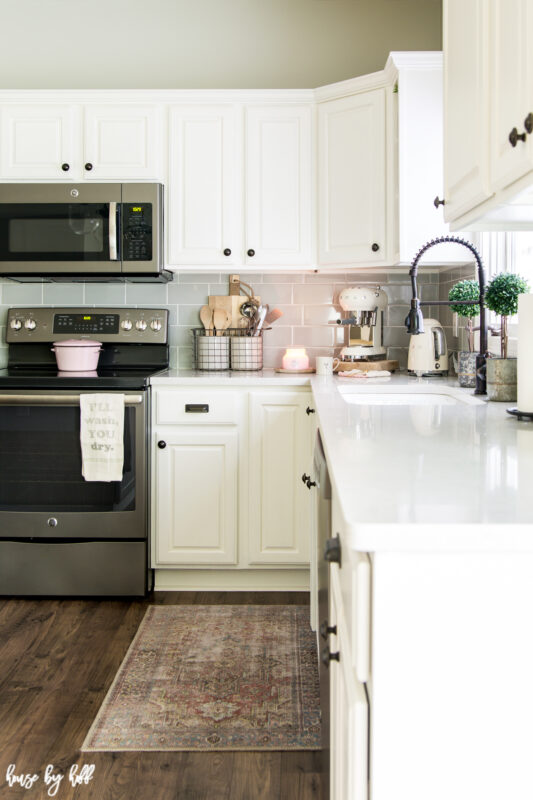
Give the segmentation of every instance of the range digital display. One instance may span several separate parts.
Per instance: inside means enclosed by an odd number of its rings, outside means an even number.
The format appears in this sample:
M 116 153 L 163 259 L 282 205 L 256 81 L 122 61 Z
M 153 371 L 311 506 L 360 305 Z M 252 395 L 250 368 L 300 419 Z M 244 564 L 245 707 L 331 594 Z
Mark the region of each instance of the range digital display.
M 59 313 L 54 315 L 54 323 L 53 330 L 54 334 L 113 334 L 119 332 L 119 314 L 65 314 Z

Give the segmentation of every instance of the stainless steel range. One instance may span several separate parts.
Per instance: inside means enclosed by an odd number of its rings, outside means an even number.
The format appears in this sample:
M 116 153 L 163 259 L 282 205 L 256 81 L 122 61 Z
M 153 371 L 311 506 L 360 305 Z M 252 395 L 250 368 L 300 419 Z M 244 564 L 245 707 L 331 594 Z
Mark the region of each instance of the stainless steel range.
M 161 309 L 119 308 L 37 308 L 10 308 L 7 322 L 8 368 L 0 371 L 0 595 L 142 596 L 152 587 L 149 565 L 149 465 L 150 375 L 168 367 L 168 311 Z M 118 392 L 124 394 L 124 461 L 122 481 L 84 481 L 80 441 L 80 395 L 86 392 Z M 73 339 L 95 339 L 104 344 L 95 373 L 58 372 L 51 342 Z

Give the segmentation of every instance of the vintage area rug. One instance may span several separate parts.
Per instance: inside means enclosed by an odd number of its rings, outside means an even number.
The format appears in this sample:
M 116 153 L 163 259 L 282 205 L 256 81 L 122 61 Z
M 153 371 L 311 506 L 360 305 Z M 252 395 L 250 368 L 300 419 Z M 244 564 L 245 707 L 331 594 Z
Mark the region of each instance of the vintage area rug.
M 320 750 L 320 718 L 318 672 L 315 635 L 309 628 L 309 606 L 211 606 L 177 605 L 173 606 L 150 606 L 126 655 L 82 747 L 82 751 L 156 750 L 161 751 L 208 750 Z

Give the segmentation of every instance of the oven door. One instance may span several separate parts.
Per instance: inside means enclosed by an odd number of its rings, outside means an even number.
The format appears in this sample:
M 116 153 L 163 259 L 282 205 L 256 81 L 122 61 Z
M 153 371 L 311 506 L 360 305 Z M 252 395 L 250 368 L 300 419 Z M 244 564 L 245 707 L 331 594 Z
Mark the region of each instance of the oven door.
M 120 224 L 122 189 L 120 184 L 98 185 L 54 184 L 25 185 L 0 185 L 0 269 L 3 274 L 90 273 L 115 273 L 121 271 Z
M 80 392 L 28 391 L 29 392 L 4 391 L 0 393 L 0 539 L 102 540 L 147 540 L 147 434 L 148 410 L 147 392 L 125 392 L 124 439 L 124 464 L 122 481 L 112 482 L 88 482 L 83 479 L 80 437 Z

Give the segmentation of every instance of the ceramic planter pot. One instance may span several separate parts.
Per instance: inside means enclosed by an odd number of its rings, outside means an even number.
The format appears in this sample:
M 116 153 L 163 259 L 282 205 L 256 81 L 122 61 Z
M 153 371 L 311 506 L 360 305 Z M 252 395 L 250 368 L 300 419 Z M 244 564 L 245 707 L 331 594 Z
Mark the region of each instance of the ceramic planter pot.
M 476 352 L 464 351 L 459 351 L 457 360 L 454 359 L 454 366 L 457 373 L 459 385 L 462 387 L 474 388 L 476 384 L 476 359 L 478 354 Z
M 517 397 L 517 358 L 488 358 L 486 364 L 487 393 L 489 400 L 498 401 L 515 401 Z

